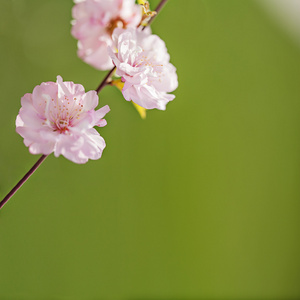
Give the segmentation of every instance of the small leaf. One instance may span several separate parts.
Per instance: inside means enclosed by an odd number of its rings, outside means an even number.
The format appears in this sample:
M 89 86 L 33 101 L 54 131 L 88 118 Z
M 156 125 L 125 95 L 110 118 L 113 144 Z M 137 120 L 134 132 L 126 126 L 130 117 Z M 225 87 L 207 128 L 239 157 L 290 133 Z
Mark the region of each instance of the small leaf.
M 110 84 L 117 87 L 122 93 L 122 90 L 124 86 L 124 81 L 123 83 L 121 79 L 114 79 L 116 80 L 112 80 Z
M 137 104 L 133 102 L 132 102 L 134 106 L 140 115 L 142 119 L 145 119 L 146 117 L 146 110 L 145 108 L 140 106 Z

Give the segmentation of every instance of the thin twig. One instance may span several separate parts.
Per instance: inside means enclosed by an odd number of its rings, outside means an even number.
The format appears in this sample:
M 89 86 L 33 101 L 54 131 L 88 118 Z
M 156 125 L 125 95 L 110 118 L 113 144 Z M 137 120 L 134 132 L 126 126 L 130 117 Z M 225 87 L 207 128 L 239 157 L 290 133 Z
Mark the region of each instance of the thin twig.
M 151 18 L 148 22 L 147 25 L 148 26 L 150 25 L 158 14 L 160 10 L 161 10 L 168 0 L 161 0 L 160 3 L 159 3 L 154 11 L 157 13 L 152 17 Z M 143 31 L 146 26 L 143 26 L 145 27 L 142 29 Z
M 99 93 L 102 89 L 103 88 L 106 86 L 108 78 L 109 78 L 115 69 L 117 67 L 113 67 L 108 73 L 106 76 L 99 85 L 97 89 L 96 90 L 97 94 L 99 94 Z
M 35 171 L 41 164 L 45 159 L 46 159 L 47 155 L 42 155 L 34 165 L 24 176 L 15 186 L 5 197 L 0 203 L 0 210 L 8 201 L 18 190 L 28 179 Z

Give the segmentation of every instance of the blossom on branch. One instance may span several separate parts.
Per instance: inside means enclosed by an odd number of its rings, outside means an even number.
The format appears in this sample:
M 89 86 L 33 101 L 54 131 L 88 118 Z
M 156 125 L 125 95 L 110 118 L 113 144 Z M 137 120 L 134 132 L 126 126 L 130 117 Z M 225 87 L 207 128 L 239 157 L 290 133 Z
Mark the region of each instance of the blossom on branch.
M 43 154 L 47 155 L 53 152 L 56 157 L 63 155 L 68 159 L 76 163 L 85 163 L 90 159 L 99 159 L 106 145 L 104 140 L 93 126 L 104 127 L 107 123 L 103 118 L 110 109 L 107 105 L 96 111 L 94 110 L 98 104 L 98 96 L 96 91 L 90 91 L 86 93 L 82 85 L 71 82 L 64 82 L 61 76 L 57 76 L 57 82 L 46 82 L 35 87 L 32 94 L 27 92 L 21 99 L 21 108 L 16 120 L 16 130 L 24 139 L 24 143 L 32 154 Z
M 147 109 L 152 109 L 156 108 L 162 110 L 166 110 L 166 104 L 175 98 L 175 96 L 167 93 L 174 91 L 178 85 L 176 69 L 169 61 L 170 57 L 164 42 L 156 35 L 151 34 L 149 30 L 142 30 L 130 28 L 125 30 L 116 28 L 113 34 L 113 44 L 109 49 L 109 53 L 116 67 L 116 75 L 121 77 L 124 84 L 122 91 L 124 97 L 127 101 L 131 101 Z
M 112 44 L 111 36 L 113 31 L 116 27 L 124 28 L 131 27 L 136 27 L 141 21 L 142 15 L 142 11 L 140 6 L 136 4 L 134 0 L 75 0 L 75 4 L 72 11 L 73 20 L 71 33 L 78 41 L 78 56 L 87 63 L 100 70 L 106 70 L 111 69 L 113 65 L 107 51 L 107 47 Z

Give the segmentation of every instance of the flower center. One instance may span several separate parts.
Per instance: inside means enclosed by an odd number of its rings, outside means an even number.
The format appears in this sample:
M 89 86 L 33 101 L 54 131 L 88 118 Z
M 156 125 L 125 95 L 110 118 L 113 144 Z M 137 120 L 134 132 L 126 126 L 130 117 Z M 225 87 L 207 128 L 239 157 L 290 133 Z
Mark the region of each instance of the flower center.
M 83 110 L 83 105 L 76 97 L 72 98 L 66 96 L 62 99 L 51 99 L 51 102 L 46 106 L 45 111 L 45 117 L 43 125 L 48 126 L 53 130 L 61 134 L 64 134 L 69 132 L 70 127 L 74 127 L 82 118 L 85 114 Z
M 122 28 L 126 29 L 127 25 L 127 24 L 122 18 L 118 17 L 117 18 L 110 20 L 111 21 L 107 24 L 106 29 L 109 35 L 111 36 L 115 28 Z
M 62 119 L 61 120 L 57 120 L 55 126 L 56 124 L 56 128 L 59 132 L 60 130 L 60 133 L 64 133 L 68 130 L 69 122 L 68 120 Z

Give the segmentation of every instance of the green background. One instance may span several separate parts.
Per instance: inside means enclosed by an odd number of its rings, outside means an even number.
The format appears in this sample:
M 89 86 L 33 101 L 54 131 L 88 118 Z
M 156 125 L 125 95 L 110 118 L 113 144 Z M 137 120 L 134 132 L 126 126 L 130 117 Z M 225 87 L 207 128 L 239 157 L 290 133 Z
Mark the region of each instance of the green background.
M 117 89 L 108 86 L 100 93 L 100 106 L 110 104 L 111 111 L 107 116 L 108 125 L 100 130 L 108 145 L 100 160 L 77 165 L 61 157 L 50 155 L 37 171 L 0 212 L 0 299 L 75 299 L 149 300 L 154 299 L 300 299 L 300 184 L 300 49 L 255 1 L 225 0 L 171 0 L 153 23 L 153 31 L 166 41 L 172 62 L 178 69 L 179 84 L 175 100 L 168 105 L 166 111 L 149 111 L 146 121 L 141 119 L 131 104 L 125 101 Z M 0 0 L 0 72 L 1 107 L 0 130 L 0 193 L 2 198 L 35 162 L 39 156 L 30 155 L 21 138 L 15 132 L 14 122 L 20 106 L 20 98 L 42 82 L 55 81 L 57 75 L 85 86 L 86 90 L 95 89 L 106 73 L 95 70 L 81 61 L 76 54 L 76 41 L 70 35 L 72 1 Z M 153 9 L 159 1 L 151 1 Z

